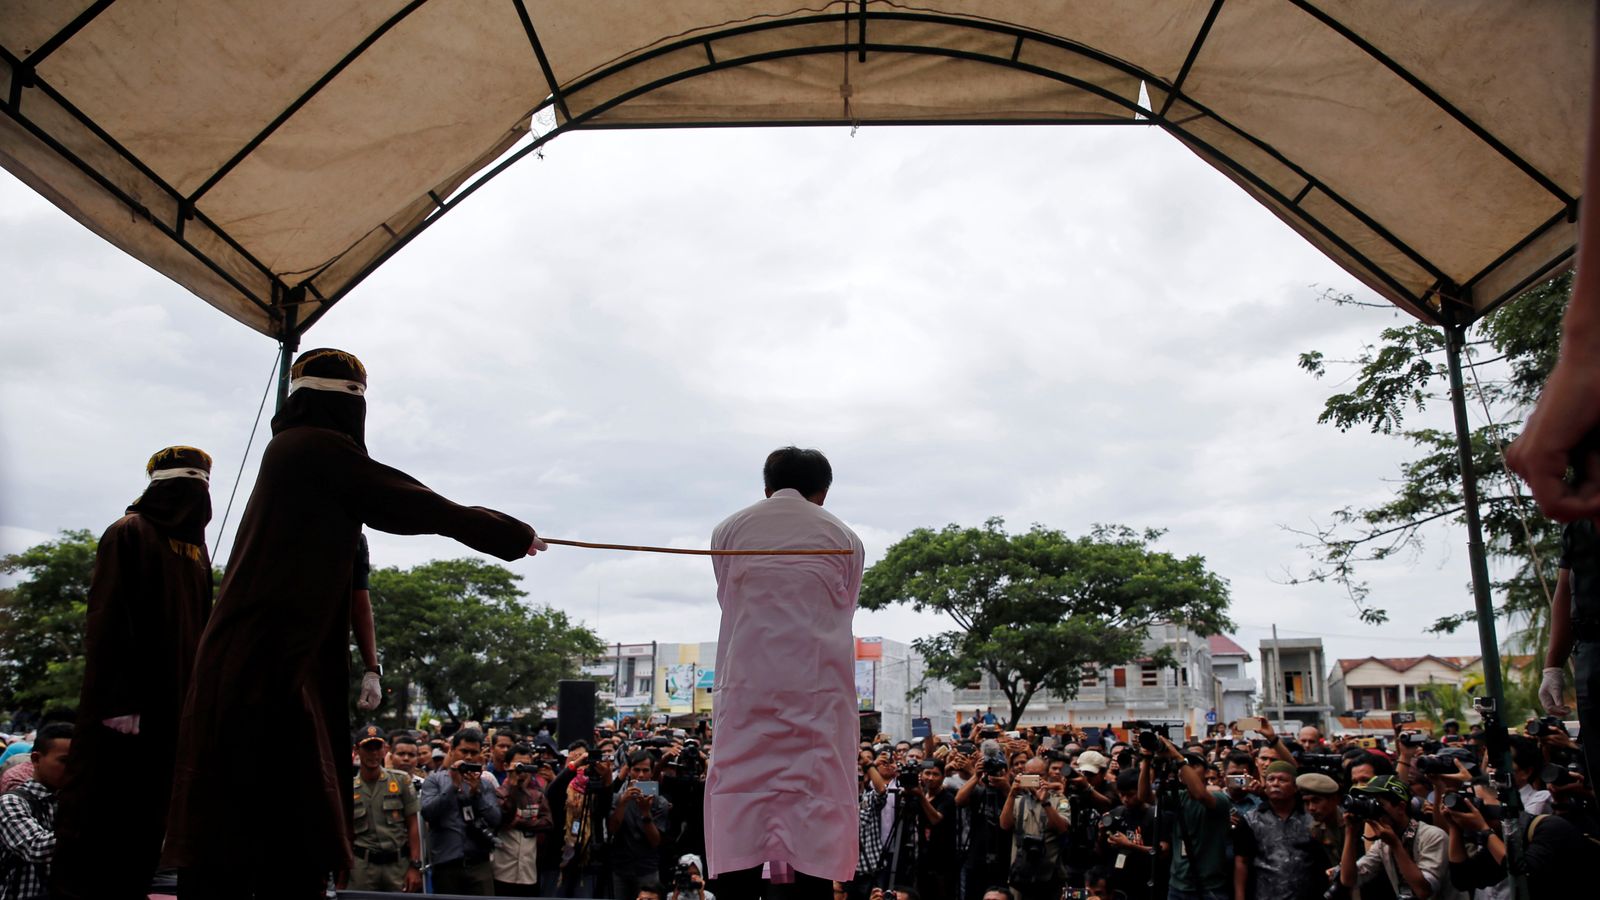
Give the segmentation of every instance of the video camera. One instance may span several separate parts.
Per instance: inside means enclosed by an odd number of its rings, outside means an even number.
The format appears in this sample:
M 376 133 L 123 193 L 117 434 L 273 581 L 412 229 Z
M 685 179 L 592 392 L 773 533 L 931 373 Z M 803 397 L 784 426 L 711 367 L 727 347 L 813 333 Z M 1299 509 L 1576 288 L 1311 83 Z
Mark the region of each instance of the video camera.
M 1559 716 L 1547 716 L 1530 720 L 1526 730 L 1529 737 L 1542 738 L 1558 733 L 1565 734 L 1567 730 L 1565 724 Z
M 705 772 L 705 757 L 698 740 L 691 738 L 685 738 L 678 753 L 674 758 L 667 760 L 667 765 L 674 767 L 681 776 L 689 778 L 696 778 Z
M 900 765 L 897 772 L 896 781 L 901 791 L 908 791 L 916 789 L 919 784 L 921 765 L 916 762 L 907 762 Z
M 981 769 L 984 776 L 989 777 L 1005 774 L 1008 770 L 1009 766 L 1005 759 L 999 756 L 985 756 L 982 761 L 981 765 Z

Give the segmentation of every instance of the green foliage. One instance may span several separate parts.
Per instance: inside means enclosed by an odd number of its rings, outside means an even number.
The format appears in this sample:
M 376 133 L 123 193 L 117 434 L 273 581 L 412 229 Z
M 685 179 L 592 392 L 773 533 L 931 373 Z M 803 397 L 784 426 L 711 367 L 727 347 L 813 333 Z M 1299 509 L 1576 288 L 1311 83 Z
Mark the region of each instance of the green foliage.
M 1403 705 L 1403 709 L 1410 711 L 1438 726 L 1448 719 L 1465 720 L 1471 705 L 1471 696 L 1461 685 L 1439 682 L 1431 678 L 1427 685 L 1414 687 L 1412 697 Z
M 1177 557 L 1150 548 L 1162 532 L 1098 525 L 1089 536 L 1075 538 L 1037 525 L 1025 533 L 1006 534 L 1003 519 L 991 518 L 980 528 L 917 529 L 893 546 L 865 575 L 859 605 L 870 610 L 901 604 L 950 616 L 958 628 L 914 642 L 927 661 L 929 676 L 959 685 L 977 680 L 986 672 L 998 682 L 1010 705 L 1009 727 L 1014 727 L 1033 696 L 1042 689 L 1067 699 L 1075 697 L 1084 667 L 1122 664 L 1142 654 L 1147 628 L 1158 622 L 1175 622 L 1205 636 L 1233 627 L 1225 612 L 1229 601 L 1227 582 L 1206 569 L 1202 556 Z M 1170 650 L 1159 661 L 1171 665 Z
M 1379 344 L 1366 346 L 1354 359 L 1339 361 L 1354 368 L 1355 386 L 1328 398 L 1318 421 L 1346 430 L 1363 425 L 1375 433 L 1395 435 L 1410 443 L 1418 454 L 1402 467 L 1391 498 L 1371 508 L 1341 508 L 1310 530 L 1289 529 L 1307 538 L 1315 565 L 1293 581 L 1331 582 L 1344 586 L 1364 622 L 1380 624 L 1389 618 L 1384 607 L 1374 604 L 1359 573 L 1367 564 L 1423 551 L 1426 525 L 1441 520 L 1465 523 L 1455 433 L 1433 429 L 1403 429 L 1407 416 L 1449 399 L 1443 330 L 1418 323 L 1384 330 Z M 1492 586 L 1499 599 L 1497 613 L 1514 619 L 1521 632 L 1513 647 L 1542 639 L 1555 572 L 1560 529 L 1543 517 L 1504 464 L 1503 448 L 1515 438 L 1557 355 L 1560 320 L 1570 295 L 1571 275 L 1564 275 L 1536 287 L 1482 320 L 1467 348 L 1466 381 L 1470 413 L 1488 422 L 1472 431 L 1471 443 L 1487 549 L 1493 558 L 1510 565 L 1510 576 Z M 1462 611 L 1438 618 L 1431 631 L 1447 634 L 1474 620 L 1469 590 L 1464 590 Z M 1299 366 L 1317 377 L 1326 375 L 1330 362 L 1318 351 L 1302 354 Z
M 518 576 L 500 565 L 473 559 L 435 561 L 406 570 L 390 567 L 371 572 L 370 593 L 380 656 L 385 666 L 384 686 L 401 692 L 415 684 L 425 702 L 451 720 L 487 720 L 497 714 L 532 709 L 537 715 L 554 697 L 558 680 L 576 676 L 581 658 L 601 655 L 605 647 L 591 630 L 571 622 L 563 611 L 525 603 Z M 396 724 L 403 702 L 379 710 Z M 362 668 L 356 663 L 352 697 Z
M 0 559 L 0 573 L 24 576 L 15 587 L 0 591 L 0 696 L 5 704 L 38 712 L 51 707 L 76 707 L 84 673 L 84 631 L 89 589 L 98 539 L 88 530 L 62 531 L 61 537 Z

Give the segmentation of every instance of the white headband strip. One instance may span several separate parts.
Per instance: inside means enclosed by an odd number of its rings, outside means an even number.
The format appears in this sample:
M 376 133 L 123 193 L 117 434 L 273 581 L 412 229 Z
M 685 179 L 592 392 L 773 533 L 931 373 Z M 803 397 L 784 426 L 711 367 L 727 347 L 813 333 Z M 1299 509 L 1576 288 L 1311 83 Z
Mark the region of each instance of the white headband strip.
M 317 390 L 363 396 L 365 391 L 365 385 L 355 381 L 311 376 L 302 376 L 293 379 L 290 383 L 290 393 L 300 389 Z
M 153 482 L 179 478 L 193 478 L 209 484 L 209 473 L 205 470 L 197 468 L 168 468 L 156 470 L 150 473 L 149 480 Z

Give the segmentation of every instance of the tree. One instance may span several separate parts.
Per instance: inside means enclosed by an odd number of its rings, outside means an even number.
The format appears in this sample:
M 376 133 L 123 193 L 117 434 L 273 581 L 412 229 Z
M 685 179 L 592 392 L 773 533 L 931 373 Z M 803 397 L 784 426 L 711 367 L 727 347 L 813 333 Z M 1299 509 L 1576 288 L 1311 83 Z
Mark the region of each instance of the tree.
M 554 697 L 558 680 L 576 675 L 580 659 L 603 654 L 604 646 L 591 630 L 571 622 L 563 611 L 526 603 L 516 575 L 502 566 L 474 559 L 433 561 L 407 570 L 391 567 L 371 572 L 370 591 L 379 650 L 385 667 L 385 682 L 400 693 L 384 717 L 396 721 L 407 705 L 409 686 L 415 685 L 426 702 L 453 721 L 490 719 L 497 712 L 531 709 L 541 711 Z
M 1465 526 L 1456 441 L 1453 431 L 1404 428 L 1407 418 L 1435 403 L 1448 403 L 1444 333 L 1434 326 L 1416 323 L 1383 330 L 1378 344 L 1365 347 L 1354 359 L 1336 361 L 1355 368 L 1353 389 L 1330 396 L 1318 420 L 1345 431 L 1358 426 L 1406 440 L 1418 450 L 1418 457 L 1403 465 L 1392 497 L 1368 509 L 1342 508 L 1309 530 L 1289 529 L 1307 537 L 1314 562 L 1311 571 L 1292 580 L 1337 583 L 1346 589 L 1363 620 L 1376 625 L 1388 620 L 1385 608 L 1374 603 L 1360 574 L 1369 564 L 1422 550 L 1428 524 L 1444 520 Z M 1499 599 L 1497 615 L 1511 618 L 1520 631 L 1516 645 L 1544 645 L 1559 548 L 1559 528 L 1543 517 L 1504 463 L 1503 448 L 1515 438 L 1558 354 L 1560 321 L 1570 295 L 1570 274 L 1537 286 L 1475 324 L 1467 349 L 1466 383 L 1471 411 L 1487 421 L 1471 433 L 1472 457 L 1477 474 L 1486 546 L 1492 557 L 1509 566 L 1509 575 L 1491 586 Z M 1441 617 L 1430 630 L 1447 634 L 1476 618 L 1464 583 L 1462 611 Z M 1320 351 L 1301 354 L 1299 366 L 1320 379 L 1332 363 Z M 1334 302 L 1354 303 L 1347 295 Z
M 1233 627 L 1225 613 L 1229 601 L 1227 581 L 1206 570 L 1202 556 L 1177 557 L 1150 549 L 1162 532 L 1098 525 L 1088 536 L 1076 538 L 1036 525 L 1025 533 L 1007 535 L 1001 518 L 991 518 L 980 528 L 917 529 L 895 544 L 865 575 L 859 605 L 876 611 L 898 603 L 950 616 L 958 628 L 913 642 L 927 662 L 928 676 L 958 685 L 976 681 L 986 673 L 994 678 L 1010 704 L 1008 727 L 1014 727 L 1036 692 L 1044 689 L 1067 700 L 1075 697 L 1085 667 L 1122 664 L 1142 654 L 1148 628 L 1160 622 L 1173 622 L 1205 636 Z M 1156 659 L 1171 665 L 1170 650 L 1162 650 Z
M 84 673 L 84 632 L 89 588 L 98 540 L 88 530 L 66 530 L 57 538 L 0 559 L 0 573 L 25 575 L 16 587 L 0 590 L 0 696 L 7 705 L 37 712 L 53 707 L 76 707 Z

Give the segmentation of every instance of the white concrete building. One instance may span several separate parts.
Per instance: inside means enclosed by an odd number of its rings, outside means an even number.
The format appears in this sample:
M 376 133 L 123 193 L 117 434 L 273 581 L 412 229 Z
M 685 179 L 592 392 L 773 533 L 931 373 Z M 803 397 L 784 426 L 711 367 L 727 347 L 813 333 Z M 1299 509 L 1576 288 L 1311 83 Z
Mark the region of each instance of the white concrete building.
M 1247 651 L 1226 635 L 1212 635 L 1207 640 L 1211 653 L 1216 695 L 1213 704 L 1218 712 L 1218 722 L 1225 724 L 1253 714 L 1257 685 L 1247 668 L 1252 658 Z
M 1148 656 L 1122 665 L 1097 667 L 1082 674 L 1077 698 L 1066 701 L 1047 692 L 1036 693 L 1020 719 L 1020 725 L 1068 724 L 1083 727 L 1111 725 L 1117 727 L 1129 720 L 1157 720 L 1180 721 L 1189 735 L 1204 735 L 1211 720 L 1219 718 L 1212 651 L 1208 640 L 1176 625 L 1154 625 L 1145 641 L 1145 650 L 1152 654 L 1164 646 L 1172 650 L 1178 661 L 1177 669 L 1157 667 Z M 965 721 L 975 711 L 991 708 L 1003 723 L 1010 707 L 994 678 L 986 675 L 983 680 L 955 691 L 955 705 Z

